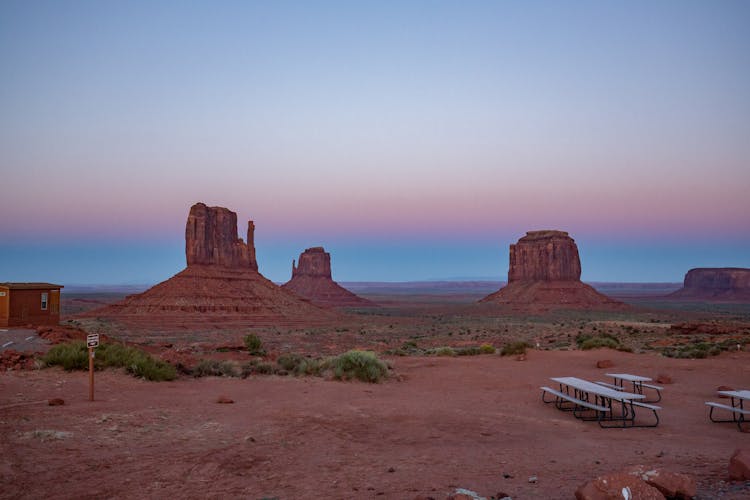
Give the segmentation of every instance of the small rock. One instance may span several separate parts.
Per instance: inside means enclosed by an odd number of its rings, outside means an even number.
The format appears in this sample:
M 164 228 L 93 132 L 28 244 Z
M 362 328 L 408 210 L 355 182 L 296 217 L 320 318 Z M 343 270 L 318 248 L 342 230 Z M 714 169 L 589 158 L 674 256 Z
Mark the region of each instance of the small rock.
M 503 473 L 503 477 L 506 479 L 509 479 L 514 477 L 511 474 L 507 473 Z
M 622 473 L 618 473 L 599 477 L 583 485 L 576 490 L 575 494 L 576 500 L 604 500 L 626 498 L 633 500 L 664 500 L 664 495 L 656 488 L 649 485 L 641 479 L 630 474 Z M 623 492 L 627 492 L 629 496 L 625 497 Z
M 59 406 L 64 405 L 64 400 L 60 398 L 54 398 L 48 400 L 48 405 L 51 406 Z
M 518 361 L 525 361 L 527 358 L 525 354 L 520 354 L 515 358 L 517 362 Z
M 688 500 L 694 497 L 697 493 L 697 488 L 696 481 L 690 476 L 686 474 L 665 471 L 660 469 L 650 469 L 642 465 L 631 468 L 629 472 L 657 489 L 667 498 L 681 500 Z
M 395 472 L 395 468 L 393 467 L 389 467 L 391 468 L 388 468 L 387 472 L 391 473 Z
M 746 449 L 737 449 L 730 458 L 729 467 L 729 477 L 733 480 L 750 480 L 750 452 Z
M 219 396 L 217 400 L 216 399 L 216 403 L 223 404 L 233 404 L 234 402 L 232 399 L 226 396 Z
M 533 484 L 537 483 L 538 479 L 537 476 L 531 476 L 528 478 L 528 482 Z
M 512 500 L 511 497 L 511 496 L 504 492 L 500 492 L 496 494 L 495 497 L 498 500 Z
M 611 360 L 605 359 L 606 360 L 601 360 L 597 361 L 596 366 L 598 368 L 603 369 L 610 368 L 614 366 L 614 364 Z

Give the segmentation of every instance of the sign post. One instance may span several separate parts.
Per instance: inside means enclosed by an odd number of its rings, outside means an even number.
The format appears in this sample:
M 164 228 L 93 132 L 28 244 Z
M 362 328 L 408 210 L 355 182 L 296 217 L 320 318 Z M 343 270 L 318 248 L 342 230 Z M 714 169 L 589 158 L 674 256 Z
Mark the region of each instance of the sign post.
M 99 334 L 87 334 L 87 344 L 89 356 L 89 400 L 94 402 L 94 360 L 95 354 L 94 350 L 99 344 Z

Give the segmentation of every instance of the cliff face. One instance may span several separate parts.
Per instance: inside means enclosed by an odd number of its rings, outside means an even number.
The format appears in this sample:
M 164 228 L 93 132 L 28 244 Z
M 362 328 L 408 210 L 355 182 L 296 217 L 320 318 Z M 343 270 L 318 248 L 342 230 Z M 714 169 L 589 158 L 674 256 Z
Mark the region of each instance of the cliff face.
M 197 203 L 191 207 L 186 224 L 185 237 L 186 258 L 188 266 L 195 265 L 216 265 L 225 267 L 258 269 L 255 253 L 254 242 L 254 222 L 248 220 L 247 243 L 237 236 L 237 214 L 223 207 L 208 207 L 202 203 Z
M 731 301 L 736 300 L 750 300 L 750 269 L 744 268 L 696 268 L 688 271 L 685 277 L 683 288 L 670 295 L 671 298 L 686 299 L 723 300 Z
M 580 281 L 581 267 L 577 247 L 574 240 L 564 231 L 546 230 L 548 231 L 530 231 L 515 244 L 510 245 L 510 262 L 508 276 L 508 282 L 523 281 Z
M 336 307 L 373 306 L 373 303 L 356 295 L 332 280 L 331 267 L 331 256 L 321 247 L 313 247 L 305 250 L 300 256 L 298 266 L 293 261 L 292 268 L 292 279 L 281 287 L 304 298 L 317 305 L 327 307 Z
M 480 302 L 502 304 L 514 309 L 532 311 L 556 308 L 585 309 L 624 309 L 628 306 L 604 295 L 580 281 L 581 265 L 576 243 L 565 231 L 544 230 L 542 231 L 530 231 L 516 243 L 510 245 L 508 279 L 508 284 L 498 291 L 484 298 Z

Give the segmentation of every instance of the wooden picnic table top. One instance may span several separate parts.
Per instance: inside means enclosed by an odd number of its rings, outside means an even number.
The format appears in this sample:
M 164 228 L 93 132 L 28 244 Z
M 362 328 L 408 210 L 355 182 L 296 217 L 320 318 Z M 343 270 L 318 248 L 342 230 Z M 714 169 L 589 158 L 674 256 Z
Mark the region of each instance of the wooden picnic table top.
M 640 394 L 632 393 L 611 389 L 589 381 L 575 377 L 556 377 L 550 379 L 556 382 L 579 390 L 601 396 L 606 398 L 618 400 L 634 400 L 645 399 L 646 396 Z
M 636 375 L 624 373 L 606 373 L 606 376 L 612 377 L 616 379 L 626 380 L 632 382 L 648 382 L 652 381 L 652 378 Z
M 750 390 L 738 390 L 734 391 L 718 391 L 718 394 L 745 400 L 750 400 Z

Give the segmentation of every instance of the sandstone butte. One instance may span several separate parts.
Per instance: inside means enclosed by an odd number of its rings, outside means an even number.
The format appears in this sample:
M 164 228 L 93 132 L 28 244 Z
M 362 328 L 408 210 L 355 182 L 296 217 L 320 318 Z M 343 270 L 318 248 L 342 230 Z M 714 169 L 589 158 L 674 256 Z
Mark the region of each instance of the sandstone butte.
M 283 289 L 261 275 L 258 271 L 254 243 L 254 221 L 248 221 L 247 242 L 237 236 L 237 214 L 223 207 L 209 207 L 202 203 L 191 206 L 185 229 L 186 268 L 171 278 L 158 284 L 142 293 L 129 296 L 121 301 L 86 313 L 81 316 L 106 318 L 132 324 L 170 326 L 203 323 L 231 323 L 250 326 L 279 325 L 305 325 L 329 322 L 339 317 L 335 312 L 322 309 Z
M 695 268 L 688 271 L 685 276 L 683 288 L 669 295 L 669 298 L 685 300 L 746 301 L 750 299 L 750 269 L 746 268 Z
M 510 244 L 510 257 L 507 285 L 496 292 L 480 300 L 481 302 L 507 305 L 514 309 L 525 310 L 540 310 L 557 308 L 582 309 L 627 309 L 627 305 L 610 298 L 598 292 L 590 286 L 580 281 L 581 266 L 577 245 L 567 232 L 554 230 L 528 231 L 516 244 Z
M 317 305 L 327 307 L 338 307 L 375 306 L 372 302 L 358 296 L 341 286 L 332 279 L 330 254 L 321 247 L 313 247 L 305 250 L 300 256 L 298 266 L 294 260 L 292 266 L 292 278 L 281 287 L 291 291 Z

